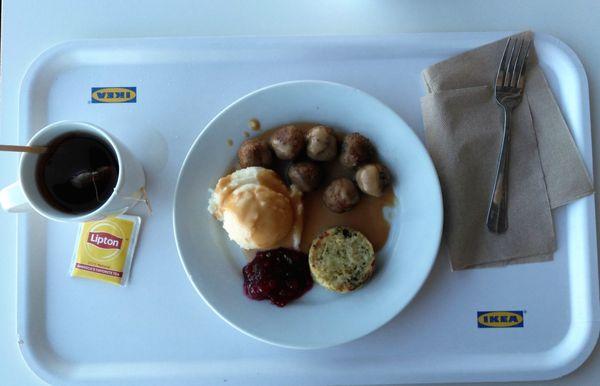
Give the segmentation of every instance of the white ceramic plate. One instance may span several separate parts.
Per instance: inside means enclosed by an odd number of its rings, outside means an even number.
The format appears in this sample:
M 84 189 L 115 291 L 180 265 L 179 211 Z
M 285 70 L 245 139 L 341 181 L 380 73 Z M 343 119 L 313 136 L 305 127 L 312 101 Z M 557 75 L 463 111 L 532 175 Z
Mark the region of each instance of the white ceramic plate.
M 177 184 L 174 206 L 174 227 L 177 246 L 181 260 L 190 280 L 206 303 L 227 322 L 248 335 L 275 345 L 298 348 L 318 348 L 336 345 L 362 337 L 386 323 L 402 310 L 416 294 L 429 274 L 438 250 L 443 220 L 441 192 L 434 166 L 419 139 L 399 116 L 375 98 L 357 89 L 334 83 L 318 81 L 299 81 L 278 84 L 258 90 L 234 102 L 211 121 L 194 142 L 184 162 Z M 365 286 L 349 294 L 336 294 L 316 285 L 302 297 L 280 309 L 266 301 L 253 301 L 244 296 L 242 288 L 243 279 L 241 269 L 246 261 L 237 245 L 229 240 L 221 225 L 207 211 L 209 191 L 231 164 L 251 118 L 258 118 L 265 129 L 296 121 L 310 121 L 323 123 L 339 130 L 358 131 L 370 138 L 376 147 L 382 162 L 390 168 L 393 175 L 397 204 L 386 214 L 391 222 L 390 235 L 384 248 L 377 254 L 377 272 Z M 235 146 L 227 146 L 228 139 L 234 139 Z

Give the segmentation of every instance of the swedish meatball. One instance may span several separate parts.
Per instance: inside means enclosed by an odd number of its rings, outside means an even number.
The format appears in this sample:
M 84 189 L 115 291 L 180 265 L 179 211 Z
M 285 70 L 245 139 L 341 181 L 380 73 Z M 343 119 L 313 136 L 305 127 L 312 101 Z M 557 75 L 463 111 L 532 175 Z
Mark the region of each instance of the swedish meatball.
M 268 145 L 265 141 L 258 139 L 250 139 L 243 142 L 237 153 L 240 165 L 243 168 L 254 166 L 258 166 L 267 167 L 271 165 L 272 161 L 272 154 Z
M 312 128 L 306 133 L 307 149 L 307 154 L 311 159 L 319 161 L 329 161 L 334 159 L 337 154 L 337 139 L 332 129 L 325 126 L 320 125 Z
M 369 139 L 358 133 L 353 133 L 346 136 L 343 140 L 340 161 L 344 167 L 356 167 L 361 165 L 370 161 L 374 154 L 375 150 Z
M 368 164 L 360 167 L 357 171 L 355 177 L 356 182 L 360 190 L 365 193 L 372 196 L 379 197 L 383 194 L 384 189 L 389 185 L 391 179 L 389 171 L 385 166 L 379 163 L 375 163 L 373 164 Z
M 292 184 L 296 185 L 302 192 L 309 192 L 315 190 L 320 185 L 322 178 L 322 173 L 320 167 L 316 164 L 312 162 L 301 162 L 290 165 L 287 172 L 288 177 Z
M 347 178 L 339 178 L 334 180 L 328 185 L 323 194 L 323 200 L 326 206 L 333 212 L 340 213 L 348 211 L 354 207 L 359 202 L 360 198 L 359 191 L 351 180 Z
M 283 160 L 290 160 L 295 158 L 303 151 L 305 143 L 304 133 L 301 129 L 293 125 L 287 125 L 276 130 L 272 135 L 269 142 L 277 157 Z

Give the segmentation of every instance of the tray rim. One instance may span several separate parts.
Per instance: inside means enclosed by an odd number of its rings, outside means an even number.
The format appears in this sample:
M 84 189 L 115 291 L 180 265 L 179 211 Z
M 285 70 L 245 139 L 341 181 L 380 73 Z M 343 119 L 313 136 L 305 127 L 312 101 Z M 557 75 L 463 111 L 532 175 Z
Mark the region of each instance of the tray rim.
M 313 35 L 247 36 L 149 37 L 101 39 L 81 39 L 62 42 L 48 48 L 35 58 L 22 79 L 19 95 L 18 135 L 21 140 L 23 123 L 28 122 L 24 106 L 28 106 L 27 96 L 33 83 L 46 64 L 60 58 L 71 49 L 84 48 L 96 49 L 119 44 L 132 49 L 139 42 L 157 42 L 161 43 L 190 41 L 197 42 L 224 42 L 241 39 L 250 41 L 263 40 L 276 43 L 282 40 L 292 41 L 306 39 L 317 41 L 336 42 L 355 41 L 374 42 L 407 38 L 426 40 L 439 39 L 433 48 L 440 49 L 442 43 L 458 39 L 467 44 L 468 39 L 478 42 L 507 36 L 518 31 L 490 31 L 484 32 L 472 31 L 470 32 L 438 32 L 359 35 Z M 531 372 L 524 368 L 500 377 L 495 377 L 494 381 L 523 380 L 542 380 L 553 379 L 569 374 L 581 366 L 592 352 L 597 342 L 600 331 L 600 300 L 598 296 L 598 271 L 595 211 L 588 215 L 586 229 L 589 233 L 590 246 L 584 290 L 591 295 L 592 302 L 586 302 L 587 314 L 590 320 L 572 320 L 568 331 L 559 344 L 546 351 L 535 352 L 532 356 L 542 356 L 541 361 L 547 368 L 543 374 L 538 371 Z M 26 363 L 35 374 L 48 383 L 62 384 L 69 381 L 48 368 L 42 356 L 54 354 L 45 345 L 41 350 L 25 343 L 29 339 L 26 300 L 28 299 L 25 269 L 26 262 L 20 256 L 27 255 L 30 247 L 19 242 L 21 235 L 26 233 L 31 214 L 17 217 L 17 333 L 19 349 Z M 590 105 L 588 81 L 584 66 L 575 52 L 564 42 L 550 34 L 535 32 L 535 39 L 549 43 L 561 52 L 577 74 L 580 88 L 581 112 L 581 121 L 585 137 L 590 141 L 591 135 Z M 543 356 L 568 340 L 572 341 L 576 346 L 564 360 L 553 363 Z M 448 378 L 438 379 L 434 376 L 420 381 L 424 382 L 465 381 L 461 376 L 463 371 L 468 371 L 457 366 L 457 370 L 449 373 Z M 467 382 L 489 381 L 484 370 L 472 375 Z M 68 365 L 58 360 L 56 364 L 63 367 L 62 372 L 68 373 Z M 571 336 L 574 323 L 578 325 L 576 336 Z M 593 177 L 593 165 L 590 165 L 590 173 Z M 593 150 L 590 142 L 591 155 Z M 124 382 L 136 381 L 132 379 Z M 150 362 L 139 362 L 145 364 Z

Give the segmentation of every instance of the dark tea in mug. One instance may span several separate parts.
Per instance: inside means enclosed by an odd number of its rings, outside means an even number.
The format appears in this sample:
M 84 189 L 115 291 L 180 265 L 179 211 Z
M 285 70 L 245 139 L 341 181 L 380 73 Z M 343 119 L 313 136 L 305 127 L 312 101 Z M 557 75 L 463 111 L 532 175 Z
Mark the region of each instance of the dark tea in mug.
M 94 211 L 105 203 L 112 194 L 117 183 L 119 172 L 119 165 L 118 160 L 111 146 L 105 140 L 91 134 L 82 132 L 70 132 L 57 137 L 47 145 L 47 151 L 41 154 L 36 164 L 36 181 L 39 190 L 48 204 L 63 212 L 71 214 L 79 214 Z

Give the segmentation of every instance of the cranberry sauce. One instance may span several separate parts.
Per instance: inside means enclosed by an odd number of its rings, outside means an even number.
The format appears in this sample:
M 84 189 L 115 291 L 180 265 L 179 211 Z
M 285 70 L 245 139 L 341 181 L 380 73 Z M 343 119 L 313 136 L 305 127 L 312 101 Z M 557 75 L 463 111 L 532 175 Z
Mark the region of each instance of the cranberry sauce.
M 247 297 L 256 300 L 268 299 L 277 306 L 282 307 L 293 300 L 299 298 L 312 287 L 313 283 L 308 262 L 308 256 L 301 252 L 284 248 L 257 252 L 255 258 L 243 268 L 244 284 L 244 292 Z

